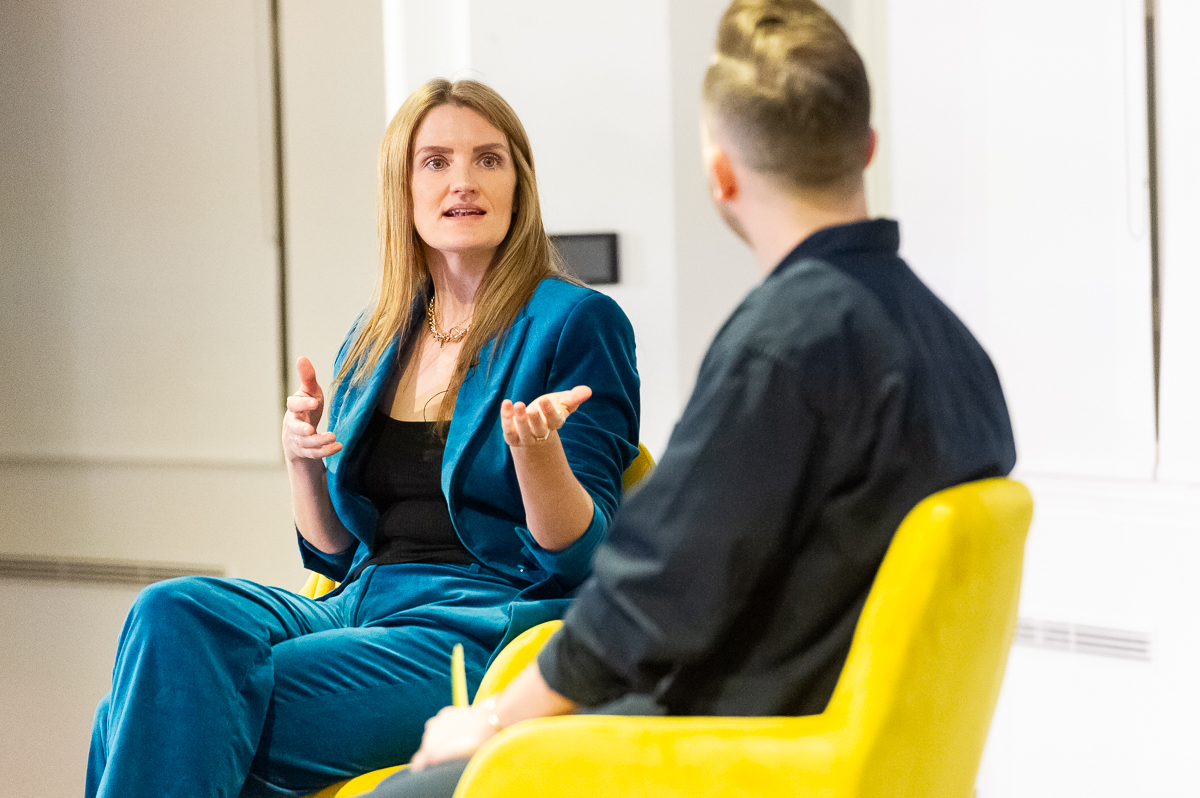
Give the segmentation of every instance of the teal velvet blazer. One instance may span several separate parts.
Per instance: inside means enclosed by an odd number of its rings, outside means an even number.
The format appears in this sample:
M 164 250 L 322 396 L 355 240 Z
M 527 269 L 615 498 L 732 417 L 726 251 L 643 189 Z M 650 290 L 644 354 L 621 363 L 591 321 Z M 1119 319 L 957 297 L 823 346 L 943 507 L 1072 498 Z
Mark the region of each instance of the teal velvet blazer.
M 626 315 L 612 299 L 593 290 L 554 278 L 546 278 L 503 336 L 482 347 L 479 364 L 468 372 L 457 397 L 442 464 L 441 483 L 456 534 L 481 563 L 528 587 L 522 594 L 532 601 L 564 597 L 590 573 L 592 557 L 620 503 L 623 472 L 636 458 L 639 428 L 639 379 L 636 371 L 634 333 Z M 593 394 L 558 432 L 573 473 L 593 499 L 594 515 L 586 532 L 566 549 L 548 552 L 529 533 L 511 454 L 501 432 L 500 406 L 503 399 L 528 402 L 547 393 L 583 385 L 591 386 Z M 379 513 L 359 488 L 356 448 L 396 368 L 401 341 L 392 341 L 372 375 L 357 384 L 343 382 L 329 404 L 329 427 L 344 447 L 326 460 L 329 491 L 337 515 L 358 542 L 339 554 L 324 554 L 300 539 L 304 566 L 340 582 L 369 555 Z M 334 364 L 337 373 L 354 337 L 352 329 Z

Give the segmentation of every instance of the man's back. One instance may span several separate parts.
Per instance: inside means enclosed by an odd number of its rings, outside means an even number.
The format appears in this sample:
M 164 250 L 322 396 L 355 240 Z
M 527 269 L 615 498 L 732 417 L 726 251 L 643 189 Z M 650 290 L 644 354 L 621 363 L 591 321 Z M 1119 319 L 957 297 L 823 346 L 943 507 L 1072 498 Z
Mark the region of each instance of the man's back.
M 808 714 L 822 711 L 840 672 L 862 604 L 897 525 L 921 498 L 956 483 L 1009 473 L 1016 457 L 999 381 L 988 357 L 955 316 L 923 285 L 896 254 L 900 237 L 896 223 L 878 219 L 821 230 L 802 242 L 741 305 L 720 330 L 703 364 L 694 394 L 649 484 L 624 506 L 563 631 L 538 661 L 549 686 L 594 705 L 630 692 L 653 692 L 670 714 Z

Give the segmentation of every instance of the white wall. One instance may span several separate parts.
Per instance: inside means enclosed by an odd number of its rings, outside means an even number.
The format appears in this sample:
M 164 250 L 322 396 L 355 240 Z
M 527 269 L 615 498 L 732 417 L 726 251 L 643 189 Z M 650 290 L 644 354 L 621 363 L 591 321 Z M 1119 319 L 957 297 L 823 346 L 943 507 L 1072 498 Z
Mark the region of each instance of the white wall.
M 914 266 L 975 331 L 996 361 L 1012 413 L 1022 469 L 1026 472 L 1150 479 L 1154 474 L 1155 456 L 1144 54 L 1141 3 L 1106 0 L 1081 17 L 1074 2 L 1030 0 L 965 4 L 947 0 L 893 0 L 889 6 L 890 108 L 893 142 L 892 201 L 902 224 L 902 249 Z

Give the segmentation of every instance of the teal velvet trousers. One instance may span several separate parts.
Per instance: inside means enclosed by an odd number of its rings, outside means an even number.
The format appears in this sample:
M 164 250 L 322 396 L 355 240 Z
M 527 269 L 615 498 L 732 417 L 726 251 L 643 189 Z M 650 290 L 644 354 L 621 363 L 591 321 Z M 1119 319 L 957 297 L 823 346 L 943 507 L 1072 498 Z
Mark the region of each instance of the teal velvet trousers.
M 407 761 L 418 745 L 425 720 L 451 701 L 450 658 L 454 643 L 463 643 L 472 690 L 509 626 L 507 607 L 521 588 L 478 566 L 402 564 L 372 567 L 327 599 L 311 600 L 288 591 L 246 581 L 195 577 L 160 582 L 143 590 L 134 603 L 120 637 L 111 690 L 97 708 L 87 772 L 86 798 L 235 798 L 300 796 L 350 776 Z

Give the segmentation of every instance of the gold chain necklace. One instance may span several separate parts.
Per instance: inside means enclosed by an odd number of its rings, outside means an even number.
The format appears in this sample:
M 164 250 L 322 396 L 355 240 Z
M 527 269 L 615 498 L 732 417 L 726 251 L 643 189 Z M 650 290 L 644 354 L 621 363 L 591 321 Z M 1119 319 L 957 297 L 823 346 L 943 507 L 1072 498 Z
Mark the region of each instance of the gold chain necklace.
M 451 328 L 448 332 L 443 333 L 439 330 L 436 322 L 435 303 L 436 297 L 431 297 L 427 310 L 427 317 L 429 330 L 431 335 L 443 348 L 448 343 L 455 343 L 462 339 L 468 332 L 471 326 L 470 322 L 462 329 L 456 326 Z

